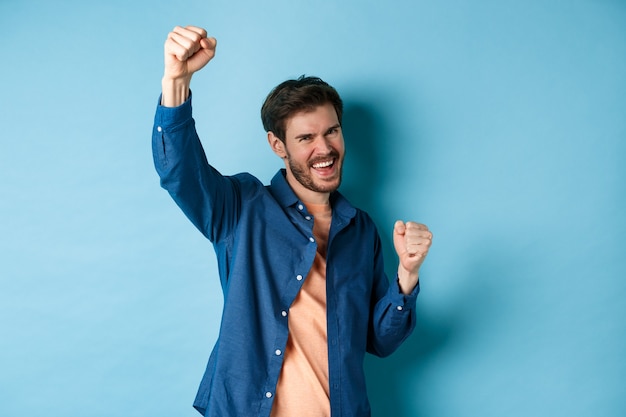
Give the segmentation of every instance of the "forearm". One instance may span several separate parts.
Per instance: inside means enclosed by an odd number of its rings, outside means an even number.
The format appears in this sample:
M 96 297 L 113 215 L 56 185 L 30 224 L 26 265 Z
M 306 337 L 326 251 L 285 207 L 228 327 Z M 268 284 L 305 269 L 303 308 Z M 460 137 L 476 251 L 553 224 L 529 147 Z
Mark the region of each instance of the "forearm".
M 388 288 L 385 296 L 378 301 L 373 311 L 371 327 L 370 333 L 368 339 L 368 351 L 373 354 L 383 357 L 393 353 L 412 332 L 416 323 L 415 316 L 415 305 L 417 296 L 419 292 L 419 286 L 416 286 L 410 294 L 402 294 L 399 290 L 398 283 L 393 282 Z
M 159 106 L 156 112 L 152 138 L 152 145 L 155 167 L 161 180 L 161 184 L 170 194 L 175 201 L 191 221 L 205 236 L 213 241 L 219 237 L 214 234 L 212 227 L 216 222 L 212 216 L 222 214 L 222 210 L 215 211 L 213 207 L 231 207 L 234 196 L 232 184 L 208 164 L 204 150 L 195 130 L 195 124 L 192 118 L 191 98 L 175 109 Z M 226 222 L 223 216 L 218 223 Z
M 368 335 L 368 351 L 379 356 L 386 356 L 392 353 L 408 336 L 415 325 L 415 307 L 419 286 L 415 285 L 405 294 L 400 285 L 400 277 L 398 276 L 390 283 L 384 271 L 384 265 L 379 241 L 374 254 L 374 274 L 370 318 L 370 331 Z
M 188 77 L 180 79 L 171 79 L 163 76 L 162 83 L 162 90 L 161 105 L 165 107 L 177 107 L 183 104 L 189 96 L 189 90 L 191 77 Z
M 419 281 L 419 271 L 409 271 L 402 267 L 402 265 L 398 265 L 398 284 L 402 293 L 406 295 L 411 294 L 417 285 Z

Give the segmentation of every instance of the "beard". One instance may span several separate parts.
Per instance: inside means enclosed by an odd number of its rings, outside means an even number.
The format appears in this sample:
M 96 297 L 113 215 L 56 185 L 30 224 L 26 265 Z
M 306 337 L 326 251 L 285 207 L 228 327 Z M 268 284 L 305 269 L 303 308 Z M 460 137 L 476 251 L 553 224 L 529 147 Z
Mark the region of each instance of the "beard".
M 328 193 L 336 191 L 339 187 L 341 183 L 342 178 L 343 156 L 340 160 L 340 154 L 334 150 L 327 155 L 310 160 L 307 165 L 301 164 L 292 159 L 288 151 L 287 154 L 287 162 L 291 172 L 296 180 L 304 187 L 312 191 L 322 193 Z M 327 160 L 331 158 L 334 159 L 334 165 L 336 169 L 335 175 L 326 180 L 315 179 L 311 173 L 312 166 L 318 162 Z

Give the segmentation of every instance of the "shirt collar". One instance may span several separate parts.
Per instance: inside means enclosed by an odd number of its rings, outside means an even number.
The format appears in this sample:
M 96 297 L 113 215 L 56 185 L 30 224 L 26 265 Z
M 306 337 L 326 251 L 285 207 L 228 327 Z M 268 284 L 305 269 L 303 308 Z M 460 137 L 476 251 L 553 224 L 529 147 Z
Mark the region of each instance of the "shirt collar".
M 295 205 L 300 201 L 289 185 L 286 179 L 286 170 L 283 168 L 277 172 L 271 181 L 270 190 L 272 194 L 282 207 L 289 207 Z M 356 212 L 356 209 L 340 192 L 336 191 L 330 194 L 330 202 L 334 213 L 340 214 L 343 217 L 351 218 L 355 216 Z

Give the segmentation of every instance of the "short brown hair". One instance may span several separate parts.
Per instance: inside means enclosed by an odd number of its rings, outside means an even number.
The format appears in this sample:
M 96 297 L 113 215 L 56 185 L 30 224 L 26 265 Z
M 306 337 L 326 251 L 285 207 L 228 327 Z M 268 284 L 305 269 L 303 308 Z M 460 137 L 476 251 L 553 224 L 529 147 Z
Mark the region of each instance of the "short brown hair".
M 267 97 L 261 109 L 261 117 L 264 128 L 266 132 L 273 132 L 275 136 L 284 142 L 285 140 L 286 120 L 298 112 L 303 111 L 312 111 L 317 107 L 328 103 L 332 104 L 337 114 L 338 120 L 341 125 L 342 121 L 343 103 L 337 91 L 331 86 L 318 77 L 306 77 L 303 75 L 297 79 L 285 81 L 274 88 Z

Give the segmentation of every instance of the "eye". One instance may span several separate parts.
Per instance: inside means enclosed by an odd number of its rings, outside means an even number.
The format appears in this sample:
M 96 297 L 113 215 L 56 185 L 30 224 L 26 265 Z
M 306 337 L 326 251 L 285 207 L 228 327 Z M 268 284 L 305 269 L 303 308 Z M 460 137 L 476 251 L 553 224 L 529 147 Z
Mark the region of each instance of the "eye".
M 339 127 L 332 127 L 327 131 L 326 135 L 336 135 L 339 131 Z

